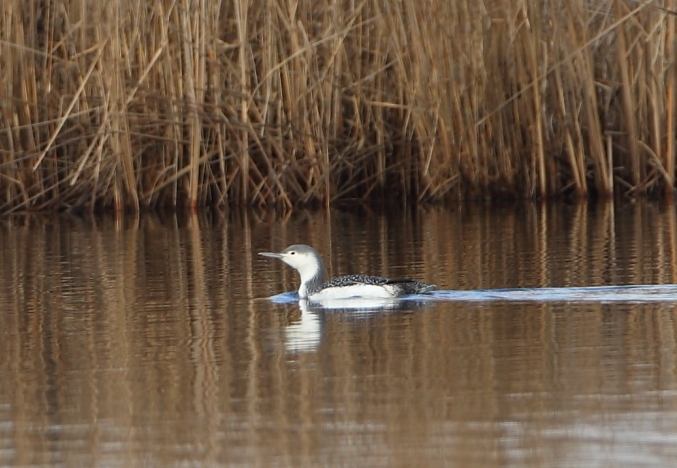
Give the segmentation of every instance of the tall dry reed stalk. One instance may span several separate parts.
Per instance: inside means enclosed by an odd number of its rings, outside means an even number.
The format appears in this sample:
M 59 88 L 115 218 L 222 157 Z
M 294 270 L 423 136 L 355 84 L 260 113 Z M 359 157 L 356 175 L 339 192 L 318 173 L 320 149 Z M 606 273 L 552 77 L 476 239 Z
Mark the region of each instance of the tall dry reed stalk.
M 673 193 L 675 172 L 675 1 L 567 0 L 418 1 L 414 0 L 250 0 L 36 1 L 4 0 L 0 5 L 0 209 L 4 212 L 21 209 L 113 207 L 117 209 L 186 205 L 250 204 L 286 207 L 358 197 L 421 201 L 474 196 L 531 196 Z

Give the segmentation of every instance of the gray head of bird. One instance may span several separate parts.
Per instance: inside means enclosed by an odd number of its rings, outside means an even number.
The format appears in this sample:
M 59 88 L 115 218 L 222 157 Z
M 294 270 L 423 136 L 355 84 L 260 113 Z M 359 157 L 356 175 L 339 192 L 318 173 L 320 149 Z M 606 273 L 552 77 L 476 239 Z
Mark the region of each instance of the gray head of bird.
M 320 274 L 322 279 L 324 275 L 324 265 L 322 259 L 315 249 L 307 245 L 300 244 L 290 246 L 278 253 L 264 252 L 258 254 L 262 256 L 279 259 L 299 272 L 302 282 L 305 282 Z

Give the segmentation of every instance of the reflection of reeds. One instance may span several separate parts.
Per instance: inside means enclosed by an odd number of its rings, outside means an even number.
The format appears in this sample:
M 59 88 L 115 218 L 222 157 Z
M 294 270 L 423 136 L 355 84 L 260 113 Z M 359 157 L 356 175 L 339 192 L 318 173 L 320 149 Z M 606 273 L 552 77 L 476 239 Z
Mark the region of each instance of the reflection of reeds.
M 328 203 L 339 198 L 396 196 L 403 199 L 436 200 L 454 196 L 510 194 L 516 196 L 577 195 L 671 191 L 674 179 L 674 31 L 675 16 L 647 4 L 629 1 L 512 2 L 428 2 L 423 10 L 415 1 L 322 2 L 281 0 L 220 2 L 148 0 L 144 2 L 58 0 L 46 3 L 9 0 L 0 3 L 0 97 L 2 104 L 0 138 L 0 205 L 3 211 L 28 208 L 115 206 L 128 207 L 248 203 L 289 207 L 301 203 Z
M 394 452 L 414 440 L 437 445 L 428 452 L 464 464 L 469 458 L 446 438 L 456 438 L 469 447 L 500 447 L 506 431 L 486 423 L 478 432 L 476 421 L 499 421 L 561 410 L 561 401 L 572 401 L 591 414 L 600 408 L 600 394 L 614 400 L 601 411 L 626 411 L 628 405 L 612 406 L 629 388 L 664 400 L 663 386 L 674 381 L 674 362 L 677 346 L 673 303 L 622 304 L 561 302 L 489 303 L 440 302 L 416 313 L 324 314 L 317 352 L 286 355 L 287 332 L 302 320 L 297 305 L 277 306 L 260 298 L 296 287 L 299 278 L 290 268 L 253 257 L 253 253 L 303 238 L 321 250 L 334 275 L 360 272 L 421 278 L 446 289 L 675 283 L 677 277 L 675 211 L 640 202 L 614 212 L 614 204 L 558 206 L 531 204 L 495 209 L 470 204 L 464 209 L 409 210 L 400 216 L 330 212 L 332 217 L 308 216 L 299 210 L 283 223 L 249 221 L 247 210 L 232 210 L 228 216 L 104 217 L 91 218 L 14 216 L 0 224 L 0 357 L 0 389 L 5 409 L 0 416 L 14 430 L 6 436 L 22 462 L 45 465 L 54 460 L 54 433 L 71 442 L 59 448 L 58 459 L 125 461 L 127 466 L 150 459 L 162 467 L 192 461 L 196 464 L 319 465 L 327 460 L 325 448 L 341 447 L 346 458 L 368 454 L 370 461 L 410 460 L 406 465 L 420 464 L 421 452 Z M 537 418 L 528 432 L 537 435 L 544 422 Z M 674 411 L 674 401 L 655 403 Z

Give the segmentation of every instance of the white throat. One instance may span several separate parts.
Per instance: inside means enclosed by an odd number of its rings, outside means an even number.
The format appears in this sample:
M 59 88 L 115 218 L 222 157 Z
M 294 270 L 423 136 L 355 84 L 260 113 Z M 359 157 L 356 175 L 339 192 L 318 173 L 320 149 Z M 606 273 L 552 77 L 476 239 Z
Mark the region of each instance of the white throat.
M 297 270 L 300 276 L 300 286 L 298 291 L 299 297 L 303 299 L 308 297 L 307 287 L 307 283 L 320 275 L 323 276 L 322 268 L 315 257 L 310 255 L 308 255 L 301 258 L 294 258 L 292 262 L 291 259 L 284 259 L 288 264 Z

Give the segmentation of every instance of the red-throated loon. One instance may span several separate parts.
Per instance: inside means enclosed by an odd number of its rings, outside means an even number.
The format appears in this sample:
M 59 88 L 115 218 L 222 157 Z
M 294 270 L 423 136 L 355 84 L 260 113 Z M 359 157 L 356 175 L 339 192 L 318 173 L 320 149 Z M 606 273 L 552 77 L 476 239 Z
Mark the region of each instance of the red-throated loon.
M 332 299 L 343 299 L 355 297 L 364 298 L 393 298 L 413 294 L 422 294 L 434 290 L 437 286 L 408 279 L 389 279 L 377 276 L 355 275 L 341 276 L 324 283 L 325 268 L 322 258 L 316 250 L 307 245 L 291 245 L 279 253 L 262 252 L 258 254 L 267 257 L 278 258 L 296 270 L 300 273 L 301 283 L 298 293 L 300 299 L 309 299 L 313 301 L 320 301 Z

